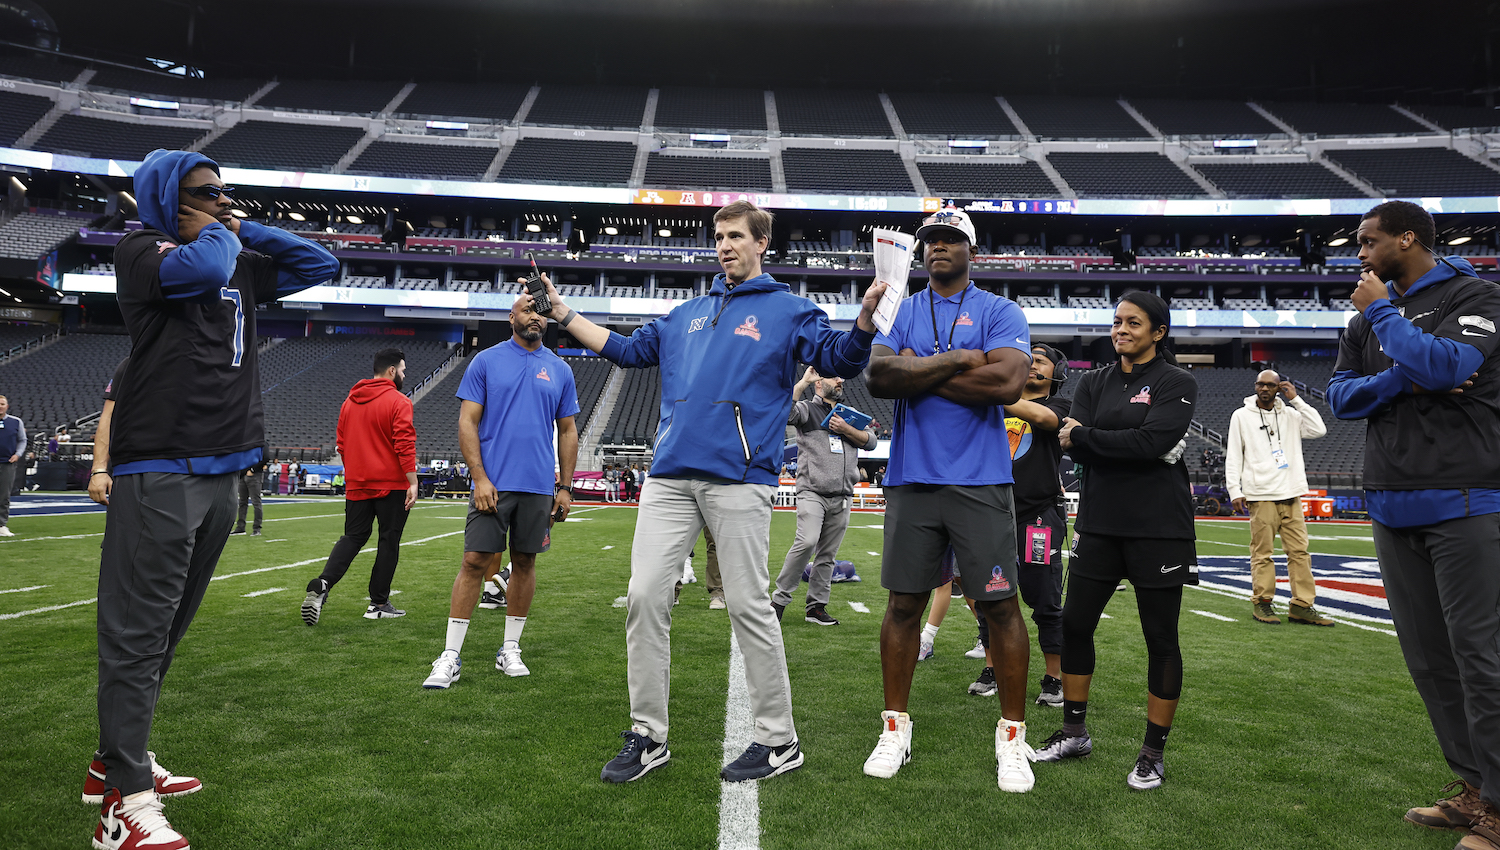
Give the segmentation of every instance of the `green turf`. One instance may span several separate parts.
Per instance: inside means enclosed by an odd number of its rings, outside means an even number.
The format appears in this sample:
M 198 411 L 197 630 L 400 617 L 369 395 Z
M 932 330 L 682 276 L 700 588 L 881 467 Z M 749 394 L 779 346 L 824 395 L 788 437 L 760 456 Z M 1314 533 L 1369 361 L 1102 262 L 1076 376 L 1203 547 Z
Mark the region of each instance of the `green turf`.
M 622 609 L 611 605 L 626 589 L 633 509 L 580 512 L 540 560 L 538 595 L 523 641 L 531 677 L 511 680 L 492 668 L 504 612 L 476 610 L 466 647 L 463 679 L 447 693 L 418 687 L 442 646 L 448 595 L 462 548 L 459 534 L 404 547 L 393 602 L 410 615 L 390 622 L 361 619 L 370 555 L 363 555 L 331 597 L 318 628 L 305 628 L 297 614 L 303 587 L 320 563 L 216 580 L 177 657 L 160 705 L 151 746 L 168 766 L 206 781 L 204 792 L 168 803 L 168 816 L 199 848 L 706 847 L 716 843 L 729 641 L 725 612 L 708 610 L 702 583 L 687 587 L 674 617 L 672 762 L 636 784 L 609 786 L 597 778 L 628 722 Z M 1183 606 L 1233 617 L 1231 624 L 1184 612 L 1185 691 L 1167 753 L 1168 783 L 1156 793 L 1130 793 L 1123 783 L 1144 729 L 1145 659 L 1130 592 L 1117 596 L 1099 630 L 1099 662 L 1089 717 L 1096 753 L 1075 763 L 1036 766 L 1036 790 L 1016 796 L 996 789 L 992 745 L 998 702 L 965 693 L 982 664 L 961 656 L 973 644 L 973 624 L 957 604 L 937 640 L 937 657 L 919 665 L 913 696 L 914 760 L 889 782 L 863 777 L 860 767 L 876 740 L 881 705 L 878 638 L 884 595 L 879 587 L 880 515 L 856 514 L 840 555 L 856 562 L 864 583 L 835 585 L 830 609 L 843 625 L 820 629 L 790 615 L 784 628 L 805 767 L 759 787 L 763 847 L 1451 847 L 1458 837 L 1403 824 L 1406 807 L 1426 803 L 1449 777 L 1392 636 L 1353 628 L 1262 627 L 1249 619 L 1249 602 L 1189 589 Z M 6 770 L 0 784 L 0 847 L 84 848 L 98 813 L 77 800 L 96 734 L 94 606 L 83 606 L 1 621 L 0 730 Z M 0 595 L 0 615 L 92 598 L 103 516 L 16 517 L 17 539 L 0 543 L 0 590 L 46 583 L 46 589 Z M 269 506 L 264 538 L 232 537 L 218 575 L 325 557 L 341 529 L 340 502 Z M 408 542 L 462 530 L 463 505 L 424 502 L 406 527 Z M 1372 555 L 1365 527 L 1316 526 L 1313 551 Z M 1246 526 L 1203 522 L 1202 554 L 1244 554 Z M 1060 709 L 1029 706 L 1030 739 L 1035 745 L 1058 726 Z M 778 512 L 772 530 L 773 572 L 792 540 L 794 516 Z M 1042 666 L 1035 655 L 1031 694 Z

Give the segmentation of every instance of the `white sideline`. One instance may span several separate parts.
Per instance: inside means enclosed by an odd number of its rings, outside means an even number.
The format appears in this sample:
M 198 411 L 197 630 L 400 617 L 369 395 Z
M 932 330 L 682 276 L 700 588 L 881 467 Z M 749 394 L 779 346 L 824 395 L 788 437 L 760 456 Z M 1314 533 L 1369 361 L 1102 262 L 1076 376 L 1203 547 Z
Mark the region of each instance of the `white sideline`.
M 753 781 L 737 782 L 723 781 L 721 787 L 719 850 L 758 850 L 760 833 L 757 783 Z M 738 757 L 749 746 L 754 722 L 752 715 L 745 676 L 745 662 L 737 639 L 731 630 L 731 651 L 729 668 L 723 752 L 723 764 L 727 765 Z

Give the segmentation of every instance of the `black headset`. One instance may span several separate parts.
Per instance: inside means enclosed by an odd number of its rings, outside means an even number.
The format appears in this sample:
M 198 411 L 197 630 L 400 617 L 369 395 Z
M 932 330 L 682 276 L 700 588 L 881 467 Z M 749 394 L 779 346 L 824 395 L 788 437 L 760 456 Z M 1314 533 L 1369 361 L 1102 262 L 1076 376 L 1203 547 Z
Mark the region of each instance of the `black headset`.
M 1032 347 L 1033 354 L 1038 349 L 1045 351 L 1048 358 L 1053 364 L 1053 373 L 1051 379 L 1054 391 L 1060 389 L 1067 380 L 1069 376 L 1067 361 L 1059 350 L 1043 343 L 1035 343 Z

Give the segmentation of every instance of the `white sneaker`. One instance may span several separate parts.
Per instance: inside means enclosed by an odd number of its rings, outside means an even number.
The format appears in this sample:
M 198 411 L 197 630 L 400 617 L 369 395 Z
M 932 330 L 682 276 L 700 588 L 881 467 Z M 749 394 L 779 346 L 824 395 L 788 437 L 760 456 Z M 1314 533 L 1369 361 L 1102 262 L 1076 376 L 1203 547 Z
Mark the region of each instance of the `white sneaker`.
M 727 607 L 725 598 L 721 595 L 716 595 L 710 597 L 709 608 L 712 610 L 722 610 Z
M 1135 790 L 1150 790 L 1162 786 L 1164 779 L 1164 760 L 1154 758 L 1143 753 L 1138 755 L 1137 763 L 1127 778 L 1127 786 Z
M 918 662 L 928 660 L 934 656 L 934 642 L 925 638 L 920 641 L 919 647 Z
M 161 798 L 154 794 L 148 794 L 145 798 L 126 807 L 117 789 L 110 789 L 104 796 L 100 818 L 91 845 L 98 850 L 121 850 L 125 848 L 154 848 L 158 850 L 188 850 L 189 844 L 185 837 L 173 829 L 164 816 Z
M 697 582 L 695 572 L 692 566 L 691 559 L 685 561 L 682 577 L 682 582 L 684 585 Z
M 875 748 L 863 766 L 863 772 L 867 775 L 879 778 L 892 778 L 904 764 L 911 760 L 912 721 L 906 713 L 886 710 L 881 713 L 882 732 Z
M 1034 751 L 1026 741 L 1026 727 L 1024 722 L 1014 722 L 1002 718 L 997 722 L 996 737 L 997 776 L 999 788 L 1007 792 L 1023 793 L 1032 789 L 1034 785 L 1034 777 L 1030 764 Z
M 981 659 L 985 658 L 986 654 L 982 641 L 976 639 L 975 647 L 965 653 L 965 657 L 973 659 Z
M 458 653 L 446 649 L 432 664 L 432 674 L 423 682 L 422 687 L 426 689 L 447 689 L 460 678 L 462 663 Z
M 6 526 L 0 526 L 0 537 L 11 537 L 15 536 L 13 532 Z
M 516 642 L 508 642 L 503 644 L 496 657 L 496 668 L 511 677 L 521 677 L 529 675 L 529 670 L 521 659 L 522 650 Z

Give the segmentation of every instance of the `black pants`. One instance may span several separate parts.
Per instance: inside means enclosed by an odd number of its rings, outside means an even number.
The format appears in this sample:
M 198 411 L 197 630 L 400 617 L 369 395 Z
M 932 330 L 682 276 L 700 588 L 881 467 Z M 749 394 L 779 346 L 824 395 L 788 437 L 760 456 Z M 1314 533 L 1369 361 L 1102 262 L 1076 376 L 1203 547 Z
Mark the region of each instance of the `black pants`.
M 239 480 L 239 506 L 236 525 L 236 531 L 244 531 L 246 527 L 247 509 L 251 503 L 254 507 L 254 517 L 253 530 L 257 532 L 261 530 L 263 522 L 263 511 L 259 476 L 246 477 L 242 475 Z
M 1044 654 L 1061 654 L 1063 646 L 1062 617 L 1063 568 L 1061 554 L 1066 541 L 1066 522 L 1062 507 L 1050 506 L 1039 515 L 1018 513 L 1016 535 L 1019 551 L 1018 576 L 1021 599 L 1032 611 L 1032 618 L 1037 627 L 1038 645 Z M 1050 530 L 1051 536 L 1045 563 L 1029 563 L 1030 538 L 1028 528 L 1039 525 Z M 987 619 L 976 610 L 980 642 L 986 649 L 990 646 Z
M 343 578 L 353 560 L 370 537 L 374 523 L 378 520 L 379 530 L 376 556 L 369 583 L 369 595 L 372 606 L 385 604 L 389 599 L 391 583 L 398 564 L 400 542 L 409 513 L 404 506 L 406 489 L 397 489 L 383 498 L 346 501 L 344 534 L 336 543 L 320 577 L 330 589 Z
M 99 676 L 97 699 L 100 731 L 99 751 L 107 772 L 107 784 L 127 795 L 154 787 L 147 751 L 152 719 L 162 683 L 179 642 L 196 614 L 234 521 L 236 480 L 243 473 L 203 476 L 172 473 L 143 473 L 116 477 L 111 494 L 100 561 L 97 617 Z
M 1180 697 L 1182 684 L 1182 658 L 1178 636 L 1178 629 L 1183 587 L 1149 588 L 1136 585 L 1134 592 L 1148 655 L 1148 692 L 1162 700 L 1175 700 Z M 1062 673 L 1073 675 L 1092 675 L 1095 667 L 1094 634 L 1106 606 L 1118 584 L 1115 580 L 1105 581 L 1072 573 L 1063 614 L 1064 647 L 1061 660 Z
M 1482 789 L 1484 800 L 1500 806 L 1500 562 L 1500 514 L 1491 514 L 1411 528 L 1391 528 L 1374 522 L 1374 541 L 1392 615 L 1406 664 L 1427 710 L 1443 754 L 1454 774 Z

